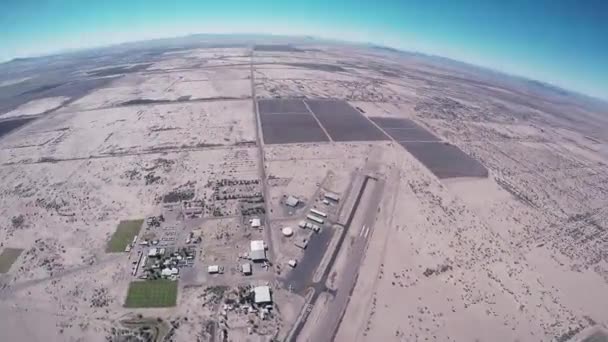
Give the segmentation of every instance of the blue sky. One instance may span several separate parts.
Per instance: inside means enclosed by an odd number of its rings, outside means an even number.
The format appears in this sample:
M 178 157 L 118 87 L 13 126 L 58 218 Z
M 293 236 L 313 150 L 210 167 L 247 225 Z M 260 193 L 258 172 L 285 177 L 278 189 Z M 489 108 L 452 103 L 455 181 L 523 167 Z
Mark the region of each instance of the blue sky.
M 67 0 L 3 0 L 0 5 L 0 60 L 55 52 L 67 48 L 81 48 L 142 39 L 174 36 L 192 33 L 264 33 L 310 35 L 380 44 L 448 57 L 539 80 L 606 99 L 608 95 L 608 0 L 568 0 L 436 1 L 432 0 L 400 1 L 274 1 L 263 0 L 229 1 L 106 0 L 102 1 Z

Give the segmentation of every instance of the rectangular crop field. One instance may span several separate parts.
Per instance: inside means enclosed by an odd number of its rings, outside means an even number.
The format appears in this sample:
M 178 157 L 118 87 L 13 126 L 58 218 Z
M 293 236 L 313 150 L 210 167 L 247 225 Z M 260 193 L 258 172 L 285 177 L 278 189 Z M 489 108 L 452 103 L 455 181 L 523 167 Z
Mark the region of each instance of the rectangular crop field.
M 260 114 L 264 143 L 269 144 L 298 143 L 330 141 L 327 136 L 310 113 L 302 114 Z
M 4 249 L 0 255 L 0 273 L 7 273 L 10 269 L 13 264 L 17 259 L 20 255 L 22 253 L 23 249 L 13 248 L 4 248 Z
M 388 140 L 390 139 L 358 111 L 345 101 L 337 100 L 305 100 L 306 103 L 334 141 L 371 141 Z
M 417 141 L 428 142 L 439 142 L 442 140 L 423 127 L 411 120 L 404 118 L 369 117 L 370 119 L 380 127 L 397 142 L 413 142 Z
M 480 162 L 468 155 L 456 146 L 442 142 L 401 142 L 400 144 L 439 178 L 470 177 L 488 177 L 488 171 Z
M 441 139 L 425 128 L 410 119 L 402 118 L 370 117 L 370 119 L 380 127 L 439 178 L 470 177 L 488 177 L 488 171 L 479 161 L 468 155 L 458 147 L 441 141 Z
M 288 114 L 293 113 L 308 114 L 309 112 L 304 103 L 301 99 L 262 99 L 258 101 L 258 107 L 260 114 Z
M 128 308 L 138 308 L 171 307 L 176 305 L 177 299 L 178 285 L 177 281 L 163 280 L 154 280 L 150 281 L 135 281 L 130 283 L 124 306 Z
M 143 223 L 143 219 L 136 220 L 125 220 L 120 222 L 115 232 L 112 236 L 106 247 L 106 253 L 124 252 L 126 247 L 133 241 L 134 236 L 136 236 L 139 232 Z

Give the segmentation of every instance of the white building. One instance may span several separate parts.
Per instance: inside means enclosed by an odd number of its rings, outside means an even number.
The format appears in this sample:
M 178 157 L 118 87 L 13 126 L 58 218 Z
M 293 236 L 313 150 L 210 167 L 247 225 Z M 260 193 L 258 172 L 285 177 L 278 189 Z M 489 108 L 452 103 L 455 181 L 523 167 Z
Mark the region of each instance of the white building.
M 260 228 L 261 226 L 261 220 L 258 218 L 254 218 L 250 220 L 251 226 L 253 228 Z
M 241 265 L 241 270 L 244 275 L 251 275 L 252 273 L 252 269 L 251 264 L 247 263 L 245 263 Z
M 326 192 L 324 195 L 325 199 L 331 200 L 337 202 L 341 199 L 340 198 L 337 194 L 330 192 Z
M 252 261 L 256 262 L 261 261 L 265 261 L 266 259 L 266 250 L 265 245 L 263 240 L 254 240 L 250 242 L 250 251 L 249 256 Z
M 258 286 L 254 288 L 254 302 L 257 304 L 263 304 L 272 303 L 270 288 L 269 286 Z
M 293 196 L 288 196 L 288 197 L 285 202 L 286 205 L 292 207 L 296 207 L 299 203 L 299 199 L 298 199 Z
M 317 210 L 313 208 L 314 209 L 310 209 L 310 212 L 315 215 L 325 218 L 327 217 L 327 214 L 318 210 Z
M 324 220 L 316 216 L 310 214 L 305 217 L 309 220 L 310 220 L 319 224 L 323 224 L 324 222 Z

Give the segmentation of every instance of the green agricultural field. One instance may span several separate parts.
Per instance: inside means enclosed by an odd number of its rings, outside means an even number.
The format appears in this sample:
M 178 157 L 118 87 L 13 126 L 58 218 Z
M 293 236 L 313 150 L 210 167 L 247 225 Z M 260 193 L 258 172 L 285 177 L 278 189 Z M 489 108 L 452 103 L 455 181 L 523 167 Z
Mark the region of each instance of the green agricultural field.
M 23 249 L 13 248 L 4 248 L 4 249 L 0 255 L 0 273 L 7 273 L 10 269 L 13 264 L 17 259 L 20 255 L 22 253 Z
M 111 238 L 106 247 L 106 252 L 109 253 L 124 252 L 126 247 L 133 241 L 134 236 L 136 236 L 139 232 L 143 223 L 143 219 L 139 219 L 137 220 L 125 220 L 120 222 Z
M 176 305 L 178 288 L 177 281 L 163 280 L 152 280 L 150 281 L 135 281 L 130 283 L 126 300 L 124 306 L 128 308 L 142 308 L 165 307 L 171 307 Z

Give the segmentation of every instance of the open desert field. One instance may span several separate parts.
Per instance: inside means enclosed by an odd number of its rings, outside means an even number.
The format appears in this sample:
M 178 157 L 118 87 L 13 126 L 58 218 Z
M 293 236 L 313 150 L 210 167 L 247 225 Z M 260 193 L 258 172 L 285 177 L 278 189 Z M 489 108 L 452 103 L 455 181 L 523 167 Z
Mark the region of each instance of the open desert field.
M 227 44 L 197 40 L 176 48 L 140 45 L 119 50 L 103 49 L 59 59 L 1 63 L 0 69 L 0 125 L 0 341 L 512 341 L 584 341 L 587 336 L 600 339 L 608 324 L 608 141 L 608 107 L 533 81 L 493 73 L 435 57 L 367 46 L 309 41 L 284 42 L 271 39 Z

